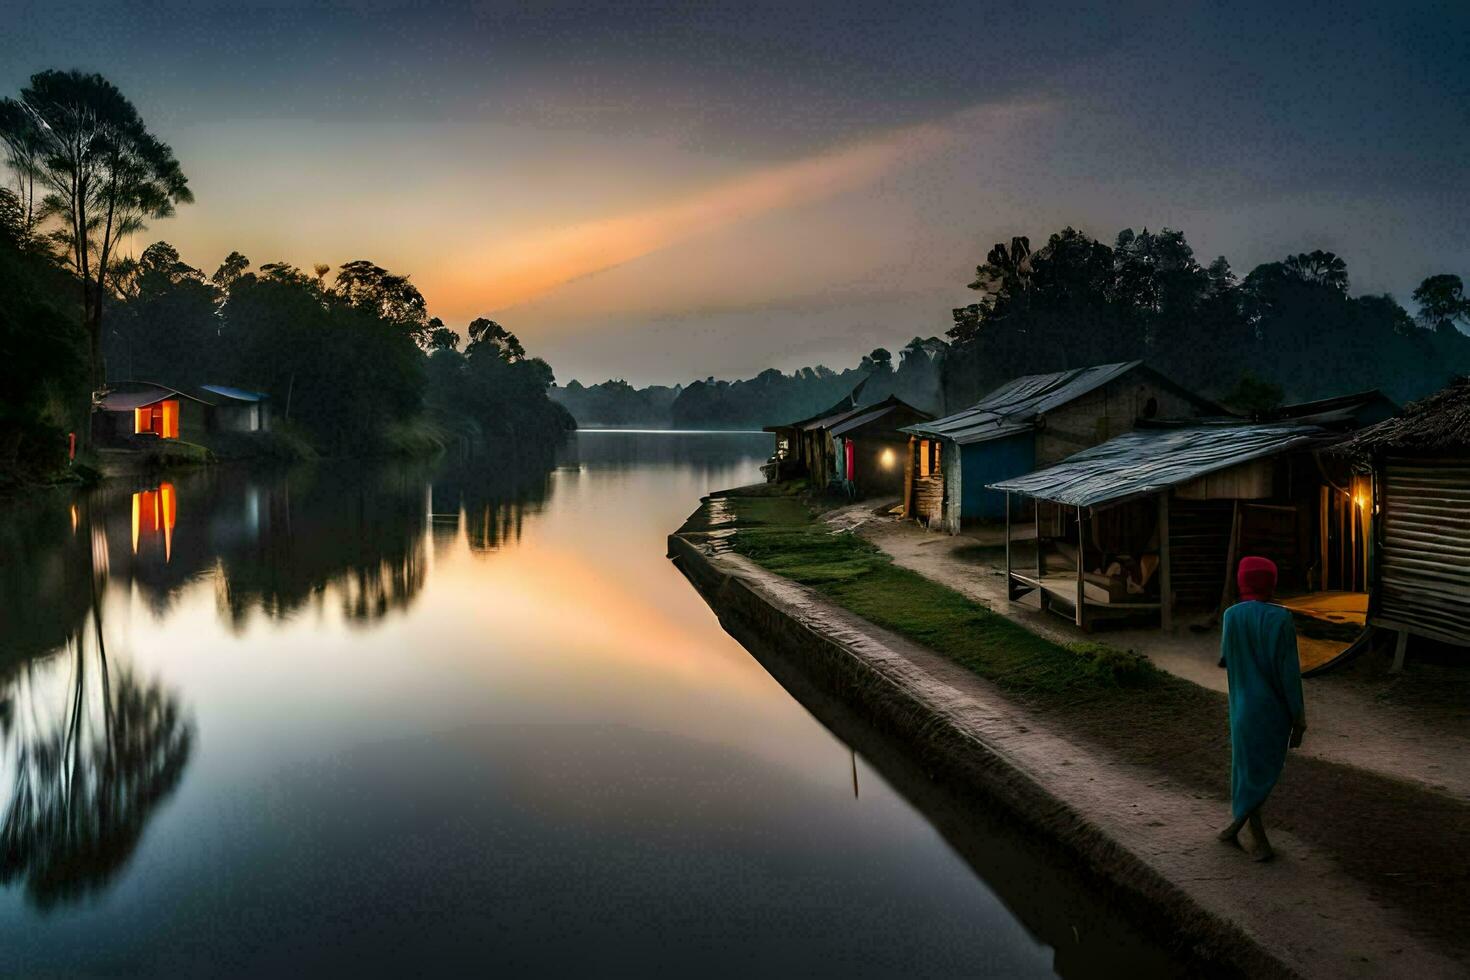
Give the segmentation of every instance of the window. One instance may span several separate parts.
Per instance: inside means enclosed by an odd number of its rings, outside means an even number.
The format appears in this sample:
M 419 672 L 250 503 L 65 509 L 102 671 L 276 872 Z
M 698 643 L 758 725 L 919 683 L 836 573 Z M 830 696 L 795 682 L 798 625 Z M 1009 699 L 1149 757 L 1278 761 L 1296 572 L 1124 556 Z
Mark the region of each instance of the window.
M 176 400 L 165 400 L 135 409 L 135 434 L 153 434 L 162 438 L 175 439 L 179 438 L 179 421 L 180 403 Z

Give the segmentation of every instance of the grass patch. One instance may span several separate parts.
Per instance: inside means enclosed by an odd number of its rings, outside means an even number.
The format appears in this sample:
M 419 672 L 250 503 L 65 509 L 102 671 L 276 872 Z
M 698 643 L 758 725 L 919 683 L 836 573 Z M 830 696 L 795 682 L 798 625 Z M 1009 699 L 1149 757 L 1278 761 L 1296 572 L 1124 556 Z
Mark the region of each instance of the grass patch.
M 940 653 L 1016 695 L 1046 699 L 1064 696 L 1069 700 L 1109 690 L 1155 686 L 1165 682 L 1165 675 L 1140 655 L 1091 642 L 1065 646 L 1042 637 L 976 603 L 960 593 L 893 564 L 885 553 L 852 532 L 837 532 L 819 520 L 801 497 L 739 494 L 726 499 L 737 520 L 733 549 L 766 569 L 817 590 L 851 612 Z

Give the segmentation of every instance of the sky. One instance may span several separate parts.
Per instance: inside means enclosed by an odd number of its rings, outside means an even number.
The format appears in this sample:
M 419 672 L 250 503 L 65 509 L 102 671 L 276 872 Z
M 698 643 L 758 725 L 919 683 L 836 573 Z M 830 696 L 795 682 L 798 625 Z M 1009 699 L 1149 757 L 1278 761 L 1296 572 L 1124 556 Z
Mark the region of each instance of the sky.
M 0 42 L 0 92 L 14 96 L 32 72 L 52 67 L 97 70 L 117 84 L 179 157 L 197 201 L 140 235 L 135 251 L 161 238 L 208 273 L 230 252 L 307 267 L 366 258 L 413 278 L 438 316 L 460 330 L 477 315 L 500 321 L 566 380 L 669 383 L 826 363 L 840 369 L 879 344 L 894 350 L 914 336 L 944 335 L 952 308 L 975 300 L 965 286 L 992 243 L 1025 233 L 1036 244 L 1068 224 L 1109 242 L 1121 228 L 1182 228 L 1203 262 L 1225 254 L 1239 273 L 1298 251 L 1327 248 L 1347 259 L 1354 293 L 1392 292 L 1401 302 L 1431 273 L 1470 274 L 1470 3 L 1048 3 L 686 2 L 650 3 L 171 0 L 6 0 Z

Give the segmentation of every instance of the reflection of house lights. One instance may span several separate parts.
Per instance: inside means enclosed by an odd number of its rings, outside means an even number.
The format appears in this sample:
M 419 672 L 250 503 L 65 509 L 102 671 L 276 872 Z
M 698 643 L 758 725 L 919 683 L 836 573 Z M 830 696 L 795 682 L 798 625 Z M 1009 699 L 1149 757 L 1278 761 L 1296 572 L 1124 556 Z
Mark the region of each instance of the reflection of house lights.
M 1361 494 L 1354 495 L 1354 501 L 1360 510 L 1362 510 L 1366 508 L 1367 499 L 1365 495 Z
M 896 461 L 896 456 L 893 450 L 889 449 L 885 449 L 880 456 L 881 465 L 886 469 L 892 469 Z

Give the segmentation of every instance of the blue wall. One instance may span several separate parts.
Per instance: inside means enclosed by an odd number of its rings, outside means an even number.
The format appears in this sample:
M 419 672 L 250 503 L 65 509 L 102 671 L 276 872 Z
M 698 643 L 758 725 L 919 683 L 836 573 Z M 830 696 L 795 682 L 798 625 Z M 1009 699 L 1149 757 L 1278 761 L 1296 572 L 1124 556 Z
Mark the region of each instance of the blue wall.
M 1003 520 L 1005 515 L 1005 494 L 987 489 L 985 485 L 1027 473 L 1035 468 L 1035 436 L 1033 432 L 1025 432 L 1014 436 L 968 445 L 961 447 L 961 520 Z

